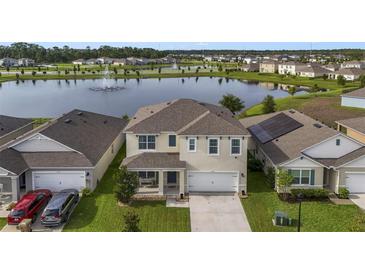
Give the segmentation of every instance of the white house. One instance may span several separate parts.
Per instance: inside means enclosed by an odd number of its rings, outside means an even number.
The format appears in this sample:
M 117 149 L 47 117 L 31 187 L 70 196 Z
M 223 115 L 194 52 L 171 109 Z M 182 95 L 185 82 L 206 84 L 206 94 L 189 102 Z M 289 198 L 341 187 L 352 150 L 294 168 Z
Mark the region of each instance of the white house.
M 361 75 L 365 75 L 365 70 L 364 70 L 357 68 L 341 68 L 340 70 L 329 73 L 329 78 L 332 79 L 337 79 L 339 75 L 342 75 L 346 80 L 351 81 L 357 80 Z
M 365 61 L 348 61 L 346 62 L 345 62 L 341 64 L 341 68 L 352 68 L 365 69 Z
M 352 107 L 360 108 L 364 108 L 365 110 L 365 88 L 363 88 L 341 95 L 341 106 Z
M 297 70 L 299 67 L 303 67 L 307 65 L 306 64 L 295 62 L 291 61 L 291 62 L 280 63 L 278 66 L 278 73 L 284 75 L 298 75 Z
M 35 61 L 33 59 L 27 58 L 21 58 L 19 59 L 18 60 L 18 65 L 24 67 L 34 66 L 35 65 Z

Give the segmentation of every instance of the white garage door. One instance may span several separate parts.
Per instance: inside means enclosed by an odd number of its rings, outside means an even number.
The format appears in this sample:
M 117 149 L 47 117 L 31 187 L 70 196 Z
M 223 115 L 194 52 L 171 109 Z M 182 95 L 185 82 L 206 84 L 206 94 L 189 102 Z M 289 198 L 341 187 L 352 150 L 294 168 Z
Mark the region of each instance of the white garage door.
M 238 192 L 238 172 L 187 172 L 188 180 L 188 186 L 189 192 Z
M 60 171 L 58 172 L 33 172 L 33 183 L 34 189 L 48 189 L 54 192 L 56 192 L 64 189 L 73 188 L 80 190 L 85 187 L 85 172 L 79 171 Z
M 346 185 L 348 189 L 351 193 L 365 193 L 365 173 L 346 173 Z

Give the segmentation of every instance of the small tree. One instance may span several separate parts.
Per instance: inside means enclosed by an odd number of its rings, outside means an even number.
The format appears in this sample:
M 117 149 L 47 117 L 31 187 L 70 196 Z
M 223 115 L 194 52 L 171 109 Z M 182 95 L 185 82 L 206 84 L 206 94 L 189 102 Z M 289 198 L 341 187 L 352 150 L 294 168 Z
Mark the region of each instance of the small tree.
M 295 86 L 290 86 L 288 90 L 288 93 L 292 96 L 294 96 L 297 91 Z
M 228 109 L 233 113 L 239 112 L 240 111 L 245 107 L 244 105 L 244 101 L 243 101 L 238 97 L 232 94 L 229 94 L 229 93 L 225 95 L 224 94 L 221 100 L 220 99 L 219 104 L 227 108 Z
M 274 97 L 270 95 L 267 95 L 262 102 L 263 106 L 263 111 L 265 114 L 275 112 L 276 106 L 276 104 L 274 100 Z
M 218 66 L 218 71 L 221 72 L 222 72 L 223 68 L 221 64 Z
M 284 199 L 286 200 L 288 198 L 289 194 L 289 188 L 292 184 L 294 178 L 293 177 L 288 171 L 280 168 L 281 169 L 278 169 L 276 176 L 276 183 L 278 191 L 284 195 Z
M 361 75 L 359 79 L 360 83 L 360 87 L 362 88 L 365 87 L 365 75 Z
M 158 68 L 158 73 L 161 74 L 161 67 Z
M 337 77 L 337 84 L 343 86 L 346 84 L 346 80 L 344 76 L 340 75 Z
M 267 184 L 271 186 L 273 189 L 275 186 L 275 176 L 276 178 L 275 168 L 271 167 L 270 166 L 267 170 L 266 175 L 266 180 Z
M 116 189 L 115 193 L 118 200 L 123 203 L 129 203 L 133 195 L 136 194 L 138 185 L 138 177 L 136 173 L 128 171 L 126 167 L 124 165 L 122 168 L 117 171 L 113 178 L 116 183 Z
M 140 220 L 138 214 L 133 210 L 129 210 L 123 215 L 124 221 L 124 225 L 123 232 L 140 232 L 139 223 Z

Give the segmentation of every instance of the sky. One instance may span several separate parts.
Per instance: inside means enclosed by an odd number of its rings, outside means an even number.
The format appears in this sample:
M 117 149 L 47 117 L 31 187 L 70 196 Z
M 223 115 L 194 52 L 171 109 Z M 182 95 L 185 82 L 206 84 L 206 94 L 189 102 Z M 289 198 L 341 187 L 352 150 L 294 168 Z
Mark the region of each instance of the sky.
M 302 50 L 330 49 L 357 48 L 365 49 L 365 42 L 287 42 L 206 42 L 151 42 L 31 42 L 34 43 L 39 44 L 47 48 L 56 46 L 61 47 L 67 45 L 73 48 L 85 48 L 89 46 L 92 48 L 97 48 L 102 45 L 106 45 L 120 47 L 127 47 L 125 46 L 144 48 L 144 47 L 157 49 L 160 50 L 193 50 L 212 49 L 245 50 L 280 50 L 284 49 L 289 50 Z M 0 45 L 9 45 L 13 42 L 0 42 Z

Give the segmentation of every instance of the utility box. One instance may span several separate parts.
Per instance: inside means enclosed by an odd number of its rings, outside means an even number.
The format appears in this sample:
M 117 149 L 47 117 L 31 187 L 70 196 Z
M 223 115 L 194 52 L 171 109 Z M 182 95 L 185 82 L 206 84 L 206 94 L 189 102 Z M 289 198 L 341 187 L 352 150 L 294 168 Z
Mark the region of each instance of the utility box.
M 292 219 L 288 217 L 288 214 L 284 212 L 280 211 L 275 211 L 275 213 L 274 217 L 273 222 L 275 226 L 291 226 L 292 224 Z

